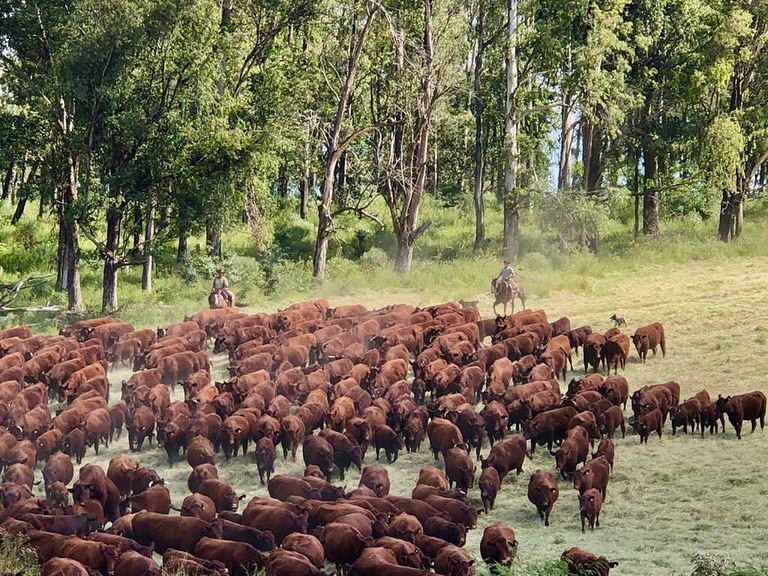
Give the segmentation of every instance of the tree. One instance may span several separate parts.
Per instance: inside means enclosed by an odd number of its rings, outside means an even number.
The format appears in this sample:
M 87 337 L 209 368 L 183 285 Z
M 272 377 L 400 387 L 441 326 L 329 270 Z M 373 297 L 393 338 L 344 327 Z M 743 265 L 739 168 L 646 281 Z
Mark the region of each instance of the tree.
M 519 166 L 519 146 L 520 112 L 517 100 L 519 87 L 518 66 L 518 29 L 519 25 L 518 10 L 518 0 L 507 0 L 506 77 L 504 140 L 505 153 L 503 199 L 504 228 L 503 235 L 503 252 L 505 259 L 512 260 L 517 257 L 519 249 L 519 217 L 521 198 L 521 194 L 518 188 Z
M 335 113 L 329 123 L 328 139 L 325 143 L 325 156 L 321 187 L 322 193 L 318 210 L 318 226 L 313 259 L 313 277 L 323 279 L 327 260 L 328 242 L 333 222 L 331 211 L 334 197 L 334 184 L 337 164 L 345 151 L 356 139 L 375 128 L 368 124 L 356 129 L 345 129 L 345 121 L 355 86 L 358 67 L 374 18 L 379 10 L 379 5 L 365 0 L 363 14 L 356 5 L 347 8 L 352 12 L 346 16 L 350 21 L 346 59 L 343 75 L 339 77 L 340 85 L 336 93 Z

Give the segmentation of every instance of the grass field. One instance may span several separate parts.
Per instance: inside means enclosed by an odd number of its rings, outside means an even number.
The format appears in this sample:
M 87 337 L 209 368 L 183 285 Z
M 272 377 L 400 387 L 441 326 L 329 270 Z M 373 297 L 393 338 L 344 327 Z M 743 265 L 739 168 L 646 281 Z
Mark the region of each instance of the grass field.
M 576 491 L 564 481 L 548 527 L 544 527 L 526 496 L 529 475 L 538 468 L 554 472 L 554 458 L 539 449 L 520 477 L 508 476 L 491 515 L 480 519 L 478 528 L 468 535 L 467 548 L 477 555 L 483 527 L 499 520 L 513 527 L 520 543 L 518 563 L 538 563 L 557 559 L 565 548 L 577 545 L 621 563 L 614 573 L 627 576 L 689 574 L 693 571 L 692 556 L 697 553 L 720 553 L 740 567 L 756 569 L 750 574 L 768 573 L 768 553 L 764 545 L 768 528 L 768 479 L 764 470 L 768 443 L 768 432 L 746 433 L 740 442 L 731 429 L 718 437 L 672 436 L 668 427 L 661 441 L 655 435 L 642 447 L 636 435 L 617 439 L 616 465 L 601 516 L 601 528 L 583 535 L 580 531 Z M 667 358 L 655 357 L 642 365 L 633 350 L 625 373 L 632 389 L 673 379 L 680 383 L 685 398 L 705 387 L 713 396 L 767 388 L 768 370 L 763 360 L 768 338 L 768 257 L 747 257 L 651 265 L 589 278 L 573 291 L 557 290 L 544 297 L 531 298 L 528 307 L 545 309 L 552 320 L 566 314 L 575 326 L 587 324 L 602 332 L 610 326 L 608 317 L 614 312 L 625 317 L 630 329 L 658 320 L 665 325 L 668 345 Z M 451 264 L 445 265 L 445 281 L 438 289 L 421 291 L 371 286 L 363 293 L 333 299 L 332 304 L 360 302 L 372 307 L 394 302 L 429 303 L 451 294 Z M 146 448 L 134 458 L 162 472 L 177 507 L 187 492 L 186 479 L 190 469 L 184 460 L 169 468 L 164 451 Z M 267 495 L 266 487 L 260 486 L 252 454 L 226 462 L 220 455 L 219 473 L 249 497 Z M 434 462 L 425 444 L 419 454 L 403 454 L 390 471 L 393 494 L 409 495 L 421 467 Z M 87 459 L 105 467 L 111 456 L 128 450 L 126 434 L 97 457 L 90 450 Z M 301 475 L 304 466 L 299 455 L 296 463 L 277 461 L 275 473 Z M 119 398 L 119 382 L 128 376 L 127 370 L 111 373 L 113 403 Z M 223 355 L 213 358 L 216 375 L 223 377 L 226 359 Z M 484 318 L 491 314 L 490 301 L 483 294 L 479 305 Z M 345 483 L 348 489 L 357 486 L 359 473 L 351 470 Z M 478 490 L 469 493 L 472 502 L 481 508 Z M 581 374 L 581 360 L 575 361 L 576 375 Z M 366 465 L 375 458 L 369 450 Z

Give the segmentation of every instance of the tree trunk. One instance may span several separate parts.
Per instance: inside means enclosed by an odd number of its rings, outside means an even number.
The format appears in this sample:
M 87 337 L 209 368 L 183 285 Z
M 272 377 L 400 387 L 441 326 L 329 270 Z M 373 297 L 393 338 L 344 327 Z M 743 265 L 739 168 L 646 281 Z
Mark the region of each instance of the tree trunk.
M 571 190 L 571 156 L 573 139 L 572 106 L 572 95 L 570 91 L 563 88 L 563 99 L 561 109 L 561 120 L 560 151 L 558 181 L 558 190 Z
M 639 212 L 640 199 L 639 178 L 641 154 L 636 150 L 634 156 L 633 186 L 634 208 L 634 237 L 636 240 L 639 236 L 640 225 Z
M 336 185 L 334 190 L 337 204 L 340 208 L 346 207 L 348 204 L 348 192 L 346 183 L 347 169 L 347 154 L 345 150 L 341 155 L 336 167 Z
M 108 313 L 114 312 L 118 306 L 118 268 L 117 255 L 119 248 L 120 233 L 123 215 L 122 210 L 110 205 L 107 209 L 106 219 L 107 223 L 106 238 L 104 258 L 102 304 L 102 311 Z
M 310 142 L 308 137 L 305 143 L 305 153 L 302 178 L 300 182 L 300 219 L 307 220 L 308 195 L 313 189 L 310 183 Z
M 395 271 L 400 274 L 409 273 L 412 265 L 413 247 L 416 241 L 429 227 L 429 222 L 418 225 L 418 221 L 421 199 L 426 187 L 427 177 L 430 129 L 434 105 L 438 93 L 438 89 L 434 66 L 434 49 L 432 27 L 432 0 L 424 0 L 424 12 L 423 61 L 420 94 L 418 106 L 418 120 L 417 129 L 418 139 L 413 155 L 413 165 L 416 172 L 406 185 L 410 188 L 407 192 L 400 221 L 401 225 L 398 231 L 398 249 L 394 266 Z
M 644 175 L 643 210 L 643 233 L 652 235 L 657 238 L 659 233 L 658 216 L 659 204 L 658 159 L 656 154 L 649 145 L 644 145 L 643 150 Z
M 506 259 L 512 260 L 517 257 L 519 250 L 519 194 L 517 188 L 517 182 L 519 166 L 519 112 L 516 100 L 516 96 L 518 88 L 518 71 L 517 52 L 518 0 L 508 0 L 507 7 L 508 16 L 507 27 L 506 82 L 504 142 L 505 147 L 504 200 L 504 215 L 503 252 Z
M 150 201 L 147 211 L 145 222 L 146 223 L 145 234 L 145 241 L 143 254 L 144 258 L 142 274 L 142 290 L 152 292 L 153 255 L 154 229 L 154 203 Z
M 57 202 L 57 213 L 59 229 L 58 236 L 57 259 L 57 276 L 55 284 L 55 290 L 60 292 L 66 290 L 68 285 L 67 281 L 68 259 L 68 249 L 66 232 L 66 228 L 63 215 L 62 202 Z
M 20 220 L 23 215 L 26 206 L 27 200 L 26 196 L 22 196 L 19 200 L 15 211 L 11 221 L 11 225 L 16 225 Z
M 485 233 L 483 176 L 484 172 L 483 127 L 483 120 L 484 106 L 481 81 L 483 68 L 484 36 L 485 5 L 483 0 L 479 0 L 476 28 L 477 44 L 474 66 L 474 82 L 473 86 L 474 98 L 475 132 L 474 155 L 474 177 L 473 196 L 475 212 L 475 236 L 473 248 L 474 253 L 480 252 L 485 242 Z
M 7 169 L 5 177 L 3 181 L 2 196 L 2 201 L 6 202 L 10 201 L 12 184 L 14 175 L 15 165 L 12 161 Z
M 206 245 L 208 253 L 212 258 L 221 259 L 222 255 L 221 229 L 221 225 L 220 223 L 209 218 L 206 222 Z
M 316 278 L 324 278 L 328 248 L 328 243 L 332 221 L 330 211 L 333 194 L 334 175 L 336 166 L 336 160 L 335 155 L 328 162 L 324 174 L 322 200 L 318 207 L 318 228 L 313 258 L 313 276 Z
M 63 195 L 63 208 L 64 234 L 67 246 L 67 276 L 68 310 L 81 314 L 85 310 L 82 297 L 79 268 L 79 226 L 75 215 L 70 213 L 78 199 L 78 179 L 79 163 L 74 154 L 70 152 L 67 156 L 67 170 Z
M 278 178 L 278 196 L 281 198 L 287 198 L 288 194 L 288 184 L 287 167 L 287 163 L 283 162 L 280 168 Z
M 141 238 L 143 225 L 141 207 L 137 205 L 134 209 L 133 220 L 133 247 L 132 249 L 134 254 L 138 254 L 140 250 L 141 246 Z
M 318 228 L 313 259 L 313 277 L 322 278 L 325 272 L 329 237 L 332 223 L 331 213 L 334 191 L 334 180 L 336 165 L 345 148 L 350 144 L 355 133 L 351 134 L 342 143 L 341 136 L 342 126 L 354 84 L 357 67 L 365 42 L 378 6 L 371 6 L 368 11 L 364 25 L 357 38 L 351 44 L 347 62 L 346 76 L 338 99 L 336 113 L 333 124 L 333 128 L 327 143 L 326 158 L 323 176 L 323 191 L 321 200 L 318 210 L 319 215 Z
M 179 232 L 177 252 L 176 262 L 179 264 L 182 264 L 186 262 L 188 258 L 188 254 L 187 235 L 186 227 L 179 223 Z
M 724 189 L 721 202 L 721 206 L 719 222 L 719 236 L 720 240 L 727 243 L 734 239 L 735 235 L 735 226 L 736 216 L 738 212 L 738 207 L 736 201 L 736 193 L 731 189 Z
M 398 247 L 395 262 L 395 271 L 400 274 L 408 273 L 411 269 L 413 256 L 413 244 L 408 241 L 408 238 L 404 238 L 398 237 Z

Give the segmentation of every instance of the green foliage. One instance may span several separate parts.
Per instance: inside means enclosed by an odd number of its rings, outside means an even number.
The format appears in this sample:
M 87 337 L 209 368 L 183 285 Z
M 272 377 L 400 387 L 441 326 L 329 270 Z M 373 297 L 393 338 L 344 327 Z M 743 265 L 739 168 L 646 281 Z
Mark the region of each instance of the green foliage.
M 29 547 L 27 538 L 23 535 L 10 535 L 4 534 L 0 540 L 0 572 L 6 574 L 22 574 L 25 576 L 39 576 L 41 573 L 41 568 L 38 562 L 36 553 L 33 549 Z
M 694 566 L 694 570 L 691 576 L 763 576 L 768 572 L 768 568 L 750 567 L 738 566 L 728 553 L 710 553 L 698 552 L 692 555 L 691 560 Z
M 542 194 L 538 201 L 541 217 L 542 226 L 569 244 L 575 244 L 581 246 L 587 246 L 599 237 L 608 225 L 608 211 L 605 205 L 593 198 L 577 193 L 561 193 L 559 194 Z
M 706 167 L 708 185 L 716 194 L 725 189 L 734 188 L 736 175 L 743 173 L 742 158 L 745 144 L 741 126 L 736 118 L 726 115 L 721 115 L 714 119 L 706 129 L 703 140 L 703 161 Z

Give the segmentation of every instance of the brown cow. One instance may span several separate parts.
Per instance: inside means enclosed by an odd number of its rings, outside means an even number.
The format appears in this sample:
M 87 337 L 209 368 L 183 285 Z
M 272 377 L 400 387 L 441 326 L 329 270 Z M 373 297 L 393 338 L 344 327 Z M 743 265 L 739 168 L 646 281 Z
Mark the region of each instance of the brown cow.
M 390 480 L 386 468 L 376 465 L 372 465 L 363 468 L 359 484 L 359 486 L 364 486 L 370 489 L 375 493 L 377 497 L 383 497 L 389 495 L 390 485 Z
M 633 427 L 640 437 L 641 443 L 647 443 L 651 433 L 655 430 L 660 438 L 662 437 L 663 419 L 663 414 L 659 408 L 654 408 L 654 409 L 638 416 L 633 425 Z
M 284 550 L 296 552 L 304 556 L 317 568 L 323 568 L 325 561 L 325 551 L 320 541 L 315 536 L 304 534 L 291 534 L 283 540 L 282 549 Z
M 64 454 L 75 457 L 78 464 L 81 463 L 86 451 L 86 436 L 84 431 L 80 428 L 76 428 L 65 435 L 62 441 L 61 449 Z
M 528 487 L 528 498 L 530 502 L 536 506 L 539 515 L 545 526 L 549 526 L 549 518 L 552 509 L 559 496 L 559 489 L 556 481 L 552 474 L 538 470 L 531 476 Z
M 90 576 L 91 572 L 81 563 L 74 559 L 57 557 L 52 557 L 42 566 L 42 576 Z
M 162 484 L 155 484 L 139 494 L 135 494 L 130 497 L 131 507 L 131 513 L 137 513 L 141 511 L 145 511 L 163 514 L 169 514 L 171 506 L 170 492 L 167 487 Z
M 129 550 L 122 553 L 117 559 L 115 563 L 114 576 L 161 576 L 162 572 L 160 566 L 151 559 L 146 557 L 138 552 Z
M 417 537 L 423 533 L 423 528 L 420 522 L 415 516 L 405 513 L 399 513 L 390 519 L 387 532 L 388 536 L 410 543 L 415 544 Z
M 578 425 L 567 431 L 566 436 L 555 455 L 556 468 L 559 470 L 563 479 L 568 479 L 575 471 L 578 463 L 585 463 L 589 452 L 589 435 L 587 431 L 584 427 Z
M 606 340 L 605 344 L 602 349 L 601 354 L 606 365 L 608 373 L 613 365 L 615 375 L 617 373 L 619 366 L 625 371 L 626 362 L 630 349 L 630 340 L 627 335 L 620 333 Z
M 658 347 L 660 347 L 664 358 L 666 354 L 666 347 L 665 332 L 662 324 L 658 323 L 654 323 L 649 325 L 638 328 L 632 336 L 632 340 L 643 363 L 646 361 L 648 351 L 651 350 L 655 357 Z
M 233 487 L 226 481 L 215 478 L 210 478 L 203 481 L 199 488 L 199 493 L 209 497 L 214 502 L 217 512 L 228 511 L 236 511 L 239 506 L 239 501 L 245 498 L 245 494 L 238 497 Z
M 479 485 L 484 512 L 487 516 L 494 506 L 496 497 L 501 487 L 501 479 L 497 470 L 493 466 L 483 467 L 479 480 Z
M 182 504 L 180 511 L 181 516 L 196 517 L 207 522 L 212 522 L 216 517 L 216 509 L 212 500 L 206 496 L 198 493 L 193 493 L 185 498 Z
M 599 490 L 604 500 L 607 493 L 607 486 L 610 476 L 610 465 L 606 459 L 602 457 L 598 457 L 590 460 L 580 469 L 575 472 L 573 476 L 573 486 L 582 494 L 592 488 Z
M 326 573 L 313 565 L 307 557 L 299 553 L 286 550 L 276 550 L 266 559 L 266 576 L 325 576 Z
M 600 413 L 597 417 L 598 426 L 602 433 L 611 438 L 613 438 L 616 430 L 620 428 L 622 432 L 622 438 L 624 438 L 626 430 L 624 416 L 622 410 L 617 406 L 611 406 L 610 408 Z
M 214 445 L 209 439 L 203 436 L 195 436 L 188 442 L 186 449 L 186 456 L 188 464 L 193 468 L 203 464 L 215 464 L 214 457 Z
M 106 359 L 110 363 L 112 371 L 121 366 L 125 366 L 132 365 L 134 358 L 141 353 L 143 348 L 142 343 L 138 338 L 129 338 L 114 342 L 108 351 Z M 153 367 L 151 365 L 147 367 Z
M 156 553 L 162 554 L 170 548 L 183 551 L 193 550 L 196 543 L 203 537 L 221 537 L 221 529 L 216 529 L 215 525 L 193 517 L 169 516 L 148 512 L 140 512 L 134 516 L 131 522 L 132 531 L 136 540 L 141 544 L 147 546 L 154 544 Z
M 571 406 L 558 408 L 539 414 L 527 423 L 525 430 L 525 438 L 531 441 L 531 448 L 530 452 L 532 457 L 535 450 L 535 446 L 547 444 L 548 449 L 552 454 L 552 446 L 555 441 L 561 441 L 565 436 L 569 422 L 577 413 L 575 409 Z
M 487 459 L 481 459 L 481 464 L 483 468 L 491 466 L 496 469 L 502 481 L 510 471 L 515 470 L 519 476 L 522 471 L 522 466 L 524 462 L 526 454 L 526 440 L 522 435 L 516 434 L 507 437 L 492 447 Z
M 275 451 L 275 447 L 271 438 L 267 437 L 262 437 L 257 443 L 255 450 L 255 457 L 261 484 L 264 485 L 264 476 L 265 474 L 268 482 L 274 470 Z
M 678 406 L 671 407 L 669 412 L 672 428 L 672 433 L 675 437 L 677 427 L 682 427 L 685 434 L 688 434 L 688 425 L 690 425 L 692 435 L 695 431 L 695 427 L 700 422 L 701 406 L 701 402 L 696 398 L 692 398 L 680 403 Z
M 518 546 L 514 531 L 506 525 L 498 523 L 485 527 L 480 545 L 480 553 L 483 560 L 490 565 L 496 564 L 504 566 L 510 566 L 516 555 Z
M 466 527 L 460 524 L 454 523 L 439 516 L 435 515 L 428 518 L 423 522 L 424 534 L 439 538 L 456 546 L 463 546 L 466 541 Z
M 446 472 L 449 482 L 449 486 L 452 490 L 454 483 L 459 491 L 466 493 L 473 486 L 474 480 L 474 465 L 464 445 L 460 445 L 443 452 Z
M 597 333 L 592 333 L 587 336 L 583 343 L 583 359 L 585 371 L 591 366 L 596 374 L 599 370 L 600 365 L 602 358 L 602 351 L 606 341 L 605 337 L 601 334 Z
M 155 425 L 155 417 L 151 409 L 145 406 L 141 406 L 129 413 L 126 419 L 126 428 L 128 429 L 129 447 L 130 451 L 140 451 L 143 445 L 144 440 L 147 438 L 151 446 L 154 433 Z
M 111 419 L 108 409 L 100 408 L 88 414 L 85 421 L 86 443 L 89 446 L 93 446 L 97 455 L 98 455 L 100 443 L 103 443 L 108 449 L 109 435 L 111 428 Z
M 134 474 L 138 465 L 127 456 L 120 454 L 113 457 L 109 462 L 107 472 L 107 476 L 116 486 L 121 496 L 126 497 L 131 494 Z
M 756 391 L 734 396 L 723 397 L 719 395 L 717 401 L 717 407 L 720 412 L 727 414 L 730 421 L 736 432 L 738 439 L 741 439 L 741 431 L 744 420 L 751 420 L 751 432 L 754 433 L 759 418 L 761 429 L 764 429 L 765 424 L 766 404 L 766 398 L 765 394 L 759 391 Z
M 218 472 L 216 467 L 211 464 L 203 464 L 195 467 L 188 477 L 187 485 L 190 491 L 194 493 L 198 491 L 200 486 L 204 480 L 218 478 Z
M 222 562 L 228 569 L 232 576 L 246 576 L 264 565 L 264 556 L 252 546 L 246 543 L 204 537 L 195 545 L 194 554 L 200 558 Z
M 602 439 L 596 451 L 592 454 L 592 458 L 603 457 L 609 464 L 610 470 L 612 470 L 614 463 L 615 447 L 612 439 L 607 437 Z
M 602 505 L 602 497 L 600 492 L 596 489 L 592 488 L 579 495 L 580 515 L 581 520 L 582 532 L 585 532 L 585 521 L 588 521 L 591 529 L 594 530 L 595 526 L 599 527 L 599 517 Z
M 593 574 L 596 576 L 608 576 L 610 569 L 615 567 L 620 563 L 609 561 L 604 557 L 598 557 L 578 547 L 573 547 L 563 552 L 561 559 L 566 565 L 569 573 L 574 575 Z
M 47 497 L 51 498 L 49 492 L 52 485 L 58 482 L 68 486 L 74 475 L 74 469 L 71 460 L 68 455 L 61 452 L 57 452 L 48 457 L 43 469 L 43 478 Z
M 434 418 L 429 423 L 427 429 L 427 433 L 430 443 L 430 447 L 434 455 L 435 459 L 438 459 L 438 455 L 450 449 L 463 442 L 463 438 L 461 432 L 457 426 L 448 420 L 440 418 Z

